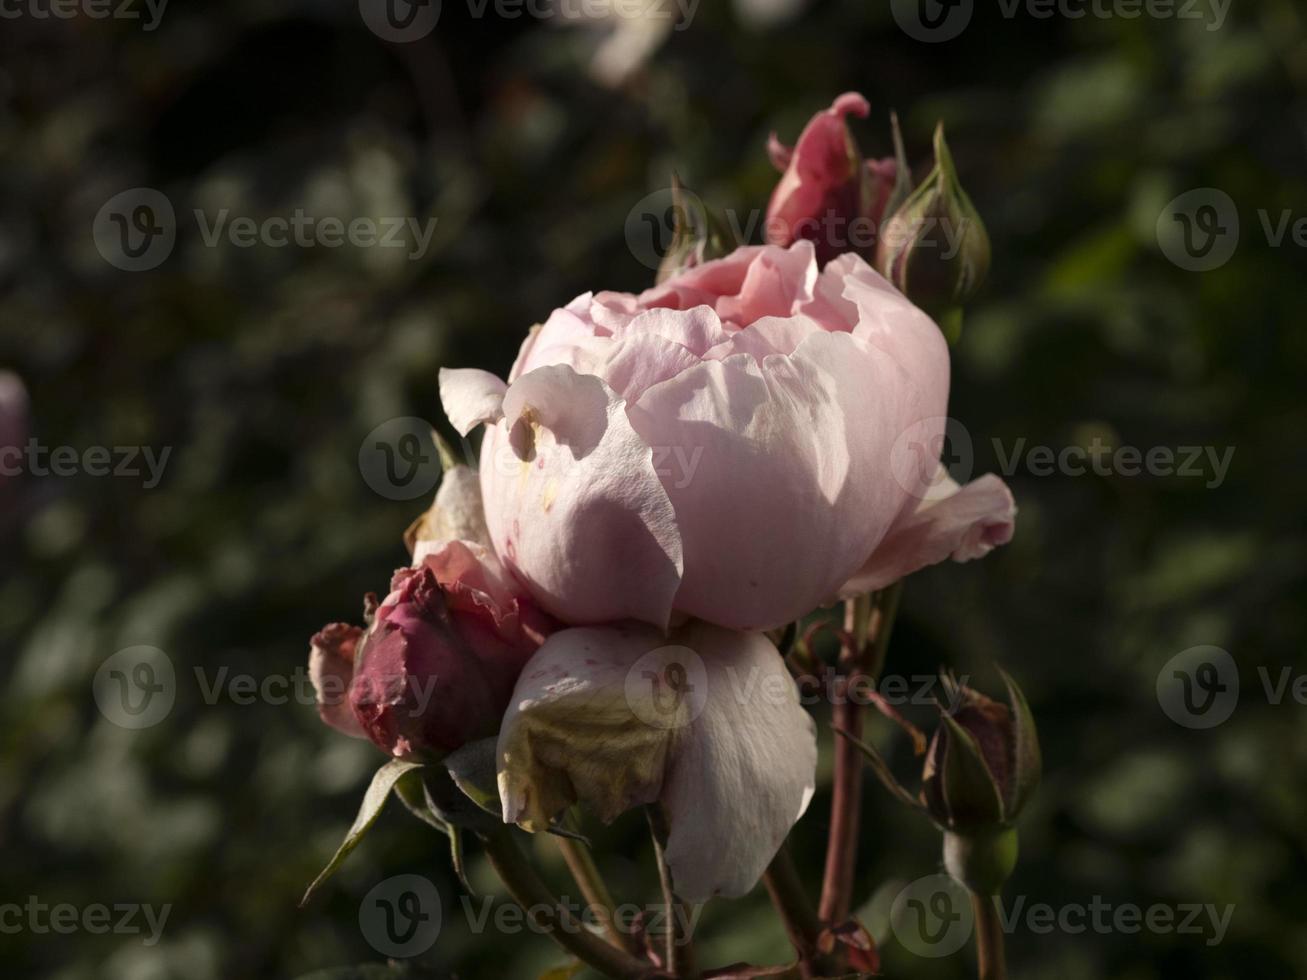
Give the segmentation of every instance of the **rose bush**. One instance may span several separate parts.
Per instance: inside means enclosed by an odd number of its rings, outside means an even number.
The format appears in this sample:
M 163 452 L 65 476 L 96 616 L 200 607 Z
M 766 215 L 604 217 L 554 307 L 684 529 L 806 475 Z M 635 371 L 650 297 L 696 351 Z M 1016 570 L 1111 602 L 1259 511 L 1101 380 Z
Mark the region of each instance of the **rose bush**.
M 1011 537 L 1015 507 L 1002 481 L 987 476 L 960 489 L 939 478 L 949 385 L 949 351 L 936 325 L 855 254 L 843 254 L 819 271 L 813 244 L 800 240 L 789 247 L 741 247 L 725 258 L 694 267 L 641 294 L 586 293 L 555 312 L 526 339 L 506 382 L 483 370 L 441 370 L 441 396 L 452 424 L 463 434 L 486 422 L 480 469 L 486 524 L 495 552 L 545 609 L 571 625 L 635 618 L 662 628 L 688 615 L 734 629 L 761 630 L 783 626 L 847 590 L 902 576 L 933 561 L 974 558 Z

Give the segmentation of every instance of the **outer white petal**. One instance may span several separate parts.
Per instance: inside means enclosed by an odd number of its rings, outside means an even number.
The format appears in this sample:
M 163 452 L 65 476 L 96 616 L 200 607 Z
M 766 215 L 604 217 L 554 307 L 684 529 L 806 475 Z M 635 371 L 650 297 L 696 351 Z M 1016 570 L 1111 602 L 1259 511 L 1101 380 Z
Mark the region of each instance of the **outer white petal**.
M 692 903 L 715 896 L 738 897 L 753 888 L 795 823 L 807 809 L 814 791 L 817 751 L 814 721 L 800 704 L 795 684 L 777 650 L 762 634 L 736 632 L 699 623 L 677 639 L 701 653 L 707 674 L 707 699 L 698 715 L 678 738 L 662 795 L 670 829 L 666 855 L 677 895 Z
M 694 903 L 717 895 L 738 896 L 752 888 L 811 799 L 815 783 L 816 750 L 815 727 L 778 652 L 765 637 L 692 622 L 665 639 L 659 631 L 640 626 L 568 629 L 550 637 L 525 667 L 513 694 L 498 741 L 500 795 L 505 819 L 539 831 L 571 803 L 580 801 L 606 821 L 635 806 L 660 800 L 670 822 L 666 854 L 677 894 Z
M 488 372 L 475 368 L 459 369 L 440 368 L 439 385 L 441 401 L 447 416 L 455 429 L 462 435 L 466 435 L 479 424 L 496 421 L 502 414 L 502 402 L 507 386 L 503 380 Z

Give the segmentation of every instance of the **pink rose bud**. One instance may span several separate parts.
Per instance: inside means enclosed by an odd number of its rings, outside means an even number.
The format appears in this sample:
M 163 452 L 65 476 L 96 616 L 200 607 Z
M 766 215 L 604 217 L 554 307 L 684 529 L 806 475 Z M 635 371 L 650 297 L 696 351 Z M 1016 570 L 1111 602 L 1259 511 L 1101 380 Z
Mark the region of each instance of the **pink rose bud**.
M 442 755 L 475 738 L 494 733 L 494 709 L 489 682 L 478 660 L 469 650 L 451 616 L 434 574 L 426 567 L 398 571 L 392 583 L 392 591 L 377 610 L 375 621 L 360 649 L 349 695 L 354 714 L 369 738 L 396 757 L 418 759 L 432 755 Z
M 394 757 L 416 760 L 440 757 L 472 740 L 495 734 L 520 670 L 554 624 L 519 594 L 489 551 L 471 542 L 449 541 L 429 552 L 418 566 L 396 571 L 388 597 L 370 612 L 368 630 L 335 623 L 313 637 L 309 668 L 323 721 L 349 734 L 368 738 Z
M 874 252 L 877 230 L 897 181 L 899 167 L 894 158 L 865 162 L 845 120 L 846 115 L 867 117 L 870 105 L 862 95 L 850 92 L 839 96 L 830 108 L 812 117 L 793 148 L 786 148 L 773 133 L 769 142 L 769 155 L 783 175 L 773 192 L 768 209 L 766 234 L 769 243 L 786 246 L 801 239 L 814 242 L 818 262 L 822 264 L 844 252 L 855 251 L 869 258 Z

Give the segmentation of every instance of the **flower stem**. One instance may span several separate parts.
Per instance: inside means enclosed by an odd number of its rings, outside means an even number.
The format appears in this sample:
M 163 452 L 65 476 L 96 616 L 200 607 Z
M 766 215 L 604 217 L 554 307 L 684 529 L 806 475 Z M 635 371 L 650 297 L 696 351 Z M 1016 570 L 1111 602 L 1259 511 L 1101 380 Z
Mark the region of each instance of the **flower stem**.
M 691 920 L 685 913 L 684 903 L 674 894 L 670 871 L 665 858 L 665 849 L 668 831 L 665 815 L 657 804 L 645 807 L 654 847 L 667 915 L 665 955 L 665 966 L 672 976 L 679 978 L 693 978 L 698 976 L 691 937 L 685 926 Z
M 821 924 L 805 890 L 787 844 L 783 844 L 763 876 L 763 881 L 798 956 L 801 975 L 805 978 L 817 976 Z
M 842 676 L 836 682 L 836 702 L 832 708 L 832 724 L 854 738 L 836 738 L 834 778 L 829 837 L 818 914 L 822 922 L 833 925 L 846 920 L 850 913 L 858 843 L 863 767 L 863 758 L 854 739 L 861 738 L 864 707 L 851 696 L 851 686 L 861 678 L 876 684 L 884 665 L 901 589 L 900 581 L 877 593 L 846 601 L 844 631 L 852 639 L 839 658 Z
M 611 980 L 648 980 L 660 976 L 660 972 L 649 963 L 636 958 L 624 950 L 616 948 L 590 931 L 553 895 L 523 855 L 508 828 L 504 827 L 478 835 L 494 869 L 514 899 L 526 912 L 532 923 L 546 930 L 558 945 Z
M 586 844 L 568 837 L 554 836 L 555 841 L 573 877 L 610 943 L 635 954 L 640 952 L 633 935 L 623 933 L 618 929 L 613 916 L 614 901 Z
M 979 980 L 1006 980 L 1004 938 L 998 910 L 999 897 L 971 893 L 975 927 Z

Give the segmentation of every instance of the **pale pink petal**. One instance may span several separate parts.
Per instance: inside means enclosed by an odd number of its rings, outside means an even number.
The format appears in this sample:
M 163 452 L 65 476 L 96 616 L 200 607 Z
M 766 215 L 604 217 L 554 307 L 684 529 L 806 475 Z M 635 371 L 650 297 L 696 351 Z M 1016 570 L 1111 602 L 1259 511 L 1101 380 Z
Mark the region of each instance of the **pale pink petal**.
M 462 435 L 466 435 L 479 424 L 496 421 L 502 414 L 502 402 L 507 387 L 504 381 L 489 372 L 478 369 L 455 369 L 441 368 L 439 374 L 440 397 L 446 414 L 454 428 Z
M 684 346 L 652 333 L 637 333 L 613 342 L 592 367 L 592 373 L 599 374 L 626 402 L 632 402 L 650 386 L 673 377 L 698 363 L 699 359 Z
M 652 449 L 632 430 L 623 402 L 602 379 L 558 364 L 526 373 L 510 387 L 503 401 L 504 419 L 488 430 L 481 454 L 481 480 L 489 531 L 498 556 L 526 584 L 543 609 L 570 623 L 606 622 L 629 617 L 665 626 L 669 618 L 682 567 L 682 551 L 675 515 L 655 470 Z
M 829 599 L 865 560 L 906 504 L 907 491 L 882 472 L 903 422 L 896 407 L 909 398 L 911 381 L 901 376 L 895 363 L 847 333 L 810 333 L 791 357 L 770 356 L 762 364 L 747 354 L 704 363 L 647 390 L 629 412 L 634 429 L 663 455 L 662 482 L 674 506 L 683 544 L 685 574 L 675 601 L 677 609 L 718 624 L 741 629 L 769 629 L 791 622 Z
M 349 689 L 353 677 L 355 656 L 364 632 L 359 626 L 334 622 L 312 637 L 309 662 L 309 673 L 319 714 L 322 720 L 332 727 L 350 736 L 363 739 L 368 737 L 355 715 L 349 701 Z
M 961 562 L 983 557 L 995 547 L 1009 542 L 1014 534 L 1016 508 L 1011 491 L 999 477 L 989 473 L 960 488 L 940 466 L 938 481 L 931 494 L 895 526 L 861 569 L 841 590 L 842 595 L 851 596 L 882 588 L 921 568 L 949 559 Z
M 759 361 L 772 354 L 790 355 L 807 336 L 824 328 L 816 320 L 801 314 L 788 317 L 765 317 L 756 321 L 748 327 L 733 333 L 727 341 L 719 344 L 704 354 L 705 359 L 721 360 L 734 354 L 747 353 Z
M 680 345 L 699 357 L 711 347 L 725 340 L 727 336 L 720 319 L 710 305 L 700 305 L 684 310 L 661 308 L 645 311 L 632 318 L 616 335 L 620 338 L 649 334 L 657 336 Z
M 677 895 L 688 902 L 700 902 L 716 896 L 739 897 L 755 885 L 796 822 L 806 810 L 814 792 L 817 751 L 814 721 L 800 704 L 796 686 L 776 648 L 763 634 L 736 632 L 696 622 L 675 639 L 700 654 L 706 671 L 707 697 L 697 709 L 689 726 L 677 733 L 670 768 L 660 797 L 670 825 L 666 856 Z

